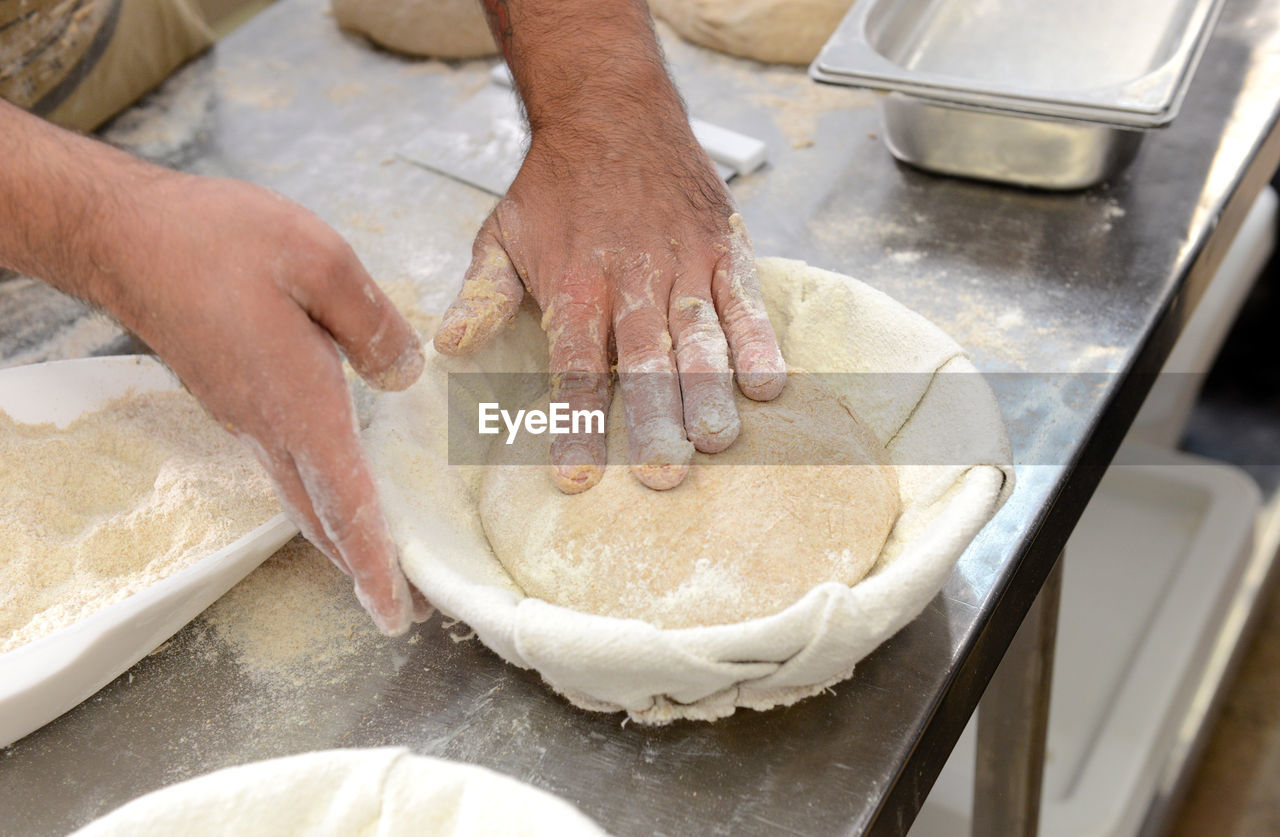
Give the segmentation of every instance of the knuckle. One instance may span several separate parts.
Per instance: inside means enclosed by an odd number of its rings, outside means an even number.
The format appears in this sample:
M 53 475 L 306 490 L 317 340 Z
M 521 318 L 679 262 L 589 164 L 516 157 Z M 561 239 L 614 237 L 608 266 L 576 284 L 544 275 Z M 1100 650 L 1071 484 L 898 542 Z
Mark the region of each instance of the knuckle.
M 638 347 L 624 354 L 620 352 L 618 368 L 621 373 L 636 375 L 646 375 L 658 373 L 670 373 L 673 369 L 670 351 L 659 345 L 652 345 Z
M 319 263 L 319 269 L 322 274 L 339 281 L 346 280 L 351 274 L 357 262 L 354 252 L 347 242 L 335 232 L 330 231 L 318 238 L 314 245 L 316 257 Z
M 739 334 L 742 340 L 772 340 L 772 328 L 762 304 L 752 299 L 736 299 L 726 307 L 723 318 L 726 328 Z
M 725 336 L 718 319 L 713 316 L 709 318 L 701 318 L 680 324 L 674 331 L 677 351 L 685 350 L 702 352 L 706 351 L 715 352 L 722 348 L 725 344 Z
M 614 325 L 616 330 L 621 333 L 651 333 L 655 330 L 665 328 L 665 324 L 656 307 L 649 300 L 628 295 L 623 298 L 614 315 Z
M 729 354 L 727 342 L 722 334 L 718 331 L 713 335 L 707 335 L 699 339 L 679 342 L 676 351 L 676 360 L 683 379 L 689 377 L 696 382 L 708 374 L 727 373 L 729 369 Z
M 607 367 L 601 348 L 582 340 L 563 338 L 552 347 L 552 372 L 558 374 L 573 374 L 602 373 Z
M 485 253 L 495 248 L 502 249 L 500 232 L 496 218 L 496 211 L 486 218 L 473 240 L 472 249 L 473 256 Z
M 686 333 L 692 330 L 701 331 L 709 329 L 718 330 L 718 317 L 714 304 L 708 299 L 696 296 L 678 296 L 672 300 L 668 316 L 676 331 L 682 333 Z
M 551 367 L 553 372 L 586 372 L 601 373 L 608 369 L 606 335 L 595 322 L 588 322 L 585 328 L 579 323 L 572 328 L 557 322 L 550 324 L 547 333 L 550 346 Z
M 566 399 L 575 404 L 594 407 L 607 401 L 608 387 L 608 374 L 589 370 L 579 369 L 553 373 L 551 390 L 553 397 Z
M 566 295 L 557 298 L 553 303 L 550 320 L 554 323 L 564 326 L 573 326 L 596 321 L 603 315 L 603 306 L 599 300 Z
M 752 328 L 744 332 L 738 342 L 738 352 L 742 353 L 753 352 L 762 352 L 768 350 L 774 350 L 776 346 L 771 336 L 762 333 L 757 329 Z
M 643 351 L 644 347 L 665 342 L 669 343 L 668 322 L 666 313 L 653 304 L 629 304 L 619 312 L 614 323 L 620 350 L 635 353 Z
M 598 271 L 579 268 L 573 268 L 560 271 L 553 271 L 549 274 L 554 277 L 553 302 L 558 306 L 575 304 L 589 305 L 603 309 L 603 301 L 605 297 L 605 283 Z
M 508 276 L 512 269 L 507 253 L 499 247 L 494 246 L 476 250 L 466 273 L 460 295 L 477 295 L 477 285 L 493 285 Z
M 350 290 L 356 287 L 353 270 L 356 260 L 348 245 L 335 233 L 315 237 L 308 243 L 300 269 L 295 273 L 297 280 L 305 287 L 313 289 L 311 295 L 313 300 L 322 300 L 329 295 L 345 292 L 344 298 L 349 297 Z M 360 294 L 362 304 L 370 299 L 367 294 Z
M 300 207 L 288 206 L 280 214 L 278 222 L 280 233 L 291 248 L 303 251 L 312 259 L 318 262 L 337 262 L 350 258 L 350 249 L 345 240 L 322 220 L 308 211 Z
M 732 373 L 727 364 L 722 370 L 680 373 L 680 386 L 686 403 L 693 407 L 712 401 L 723 402 L 732 400 L 731 393 Z

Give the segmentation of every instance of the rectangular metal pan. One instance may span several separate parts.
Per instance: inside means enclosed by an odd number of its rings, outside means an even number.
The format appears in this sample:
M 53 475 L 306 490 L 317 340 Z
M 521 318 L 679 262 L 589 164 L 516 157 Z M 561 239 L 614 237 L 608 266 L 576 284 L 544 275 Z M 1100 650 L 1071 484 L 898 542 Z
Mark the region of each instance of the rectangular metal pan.
M 1105 178 L 1132 160 L 1144 130 L 1164 126 L 1175 117 L 1222 5 L 1218 0 L 858 0 L 809 70 L 817 80 L 896 92 L 884 102 L 885 138 L 898 158 L 936 171 L 1048 188 L 1079 188 Z

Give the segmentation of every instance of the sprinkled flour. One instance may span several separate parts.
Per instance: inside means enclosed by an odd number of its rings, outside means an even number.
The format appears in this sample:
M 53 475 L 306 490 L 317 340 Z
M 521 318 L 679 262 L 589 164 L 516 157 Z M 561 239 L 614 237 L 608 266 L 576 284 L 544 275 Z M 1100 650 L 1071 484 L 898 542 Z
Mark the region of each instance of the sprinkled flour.
M 205 612 L 203 618 L 234 653 L 250 675 L 299 683 L 327 679 L 334 669 L 347 667 L 353 659 L 388 641 L 381 636 L 352 593 L 350 580 L 333 566 L 327 558 L 303 538 L 298 537 L 288 543 Z
M 61 429 L 51 424 L 23 424 L 0 411 L 0 550 L 0 654 L 73 623 L 185 567 L 227 545 L 280 512 L 273 490 L 261 466 L 184 391 L 127 395 Z

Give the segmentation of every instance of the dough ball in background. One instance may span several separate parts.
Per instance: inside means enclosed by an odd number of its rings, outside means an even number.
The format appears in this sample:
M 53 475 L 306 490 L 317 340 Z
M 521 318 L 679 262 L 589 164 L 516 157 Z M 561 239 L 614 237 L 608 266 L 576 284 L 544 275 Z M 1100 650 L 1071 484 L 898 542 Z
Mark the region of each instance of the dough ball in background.
M 854 585 L 872 568 L 901 510 L 897 479 L 880 443 L 839 397 L 813 376 L 793 372 L 783 393 L 775 402 L 758 403 L 737 395 L 743 430 L 735 445 L 714 457 L 696 453 L 687 480 L 672 491 L 656 492 L 641 485 L 624 463 L 609 466 L 600 484 L 581 495 L 564 495 L 555 488 L 543 466 L 522 463 L 545 462 L 549 436 L 521 433 L 512 445 L 494 444 L 492 464 L 483 476 L 479 508 L 484 529 L 495 554 L 525 594 L 578 611 L 621 618 L 639 618 L 664 629 L 734 623 L 779 612 L 825 581 Z M 627 433 L 617 398 L 607 436 L 610 463 L 627 462 Z
M 411 55 L 448 59 L 472 58 L 497 54 L 497 49 L 478 0 L 332 0 L 332 10 L 335 19 L 342 28 L 361 34 L 382 47 Z
M 648 0 L 652 13 L 667 22 L 683 37 L 695 43 L 723 52 L 764 62 L 807 65 L 815 58 L 851 5 L 853 0 Z

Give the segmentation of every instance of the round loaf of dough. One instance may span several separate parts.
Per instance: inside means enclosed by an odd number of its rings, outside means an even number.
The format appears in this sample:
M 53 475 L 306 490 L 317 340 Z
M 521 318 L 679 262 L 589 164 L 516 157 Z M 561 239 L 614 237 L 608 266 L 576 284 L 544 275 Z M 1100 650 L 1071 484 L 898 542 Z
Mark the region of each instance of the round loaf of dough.
M 687 479 L 677 488 L 662 493 L 643 487 L 624 464 L 610 465 L 598 486 L 579 495 L 564 495 L 555 488 L 543 466 L 527 464 L 546 461 L 547 436 L 520 434 L 511 446 L 499 443 L 483 478 L 479 508 L 484 530 L 496 555 L 525 594 L 584 613 L 644 620 L 663 629 L 735 623 L 779 612 L 825 581 L 855 585 L 873 566 L 901 509 L 896 474 L 886 462 L 882 445 L 831 390 L 809 375 L 793 372 L 782 395 L 775 402 L 759 403 L 737 396 L 743 430 L 729 450 L 715 455 L 695 454 Z M 608 453 L 611 464 L 627 462 L 627 438 L 618 398 L 609 422 Z
M 497 50 L 479 2 L 475 0 L 332 0 L 333 16 L 341 27 L 363 35 L 380 46 L 407 54 L 439 58 L 471 58 L 496 54 Z
M 770 63 L 809 64 L 816 56 L 850 7 L 852 0 L 648 0 L 653 14 L 669 23 L 681 36 L 695 43 L 730 54 Z
M 569 803 L 544 790 L 476 765 L 415 755 L 404 748 L 345 749 L 311 752 L 221 769 L 141 796 L 75 832 L 73 837 L 220 837 L 231 835 L 322 837 L 326 835 L 377 835 L 381 837 L 490 837 L 497 834 L 537 837 L 606 837 L 606 833 Z

